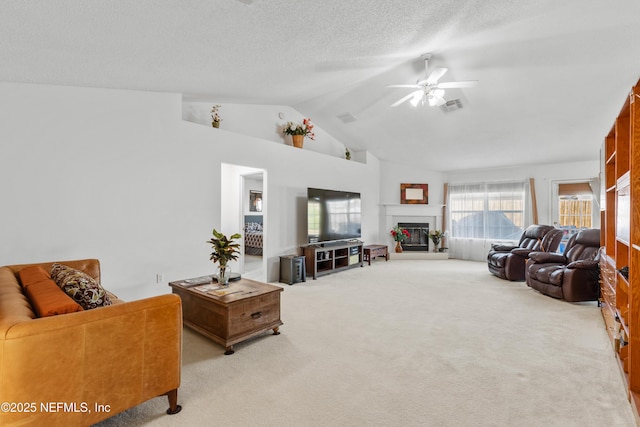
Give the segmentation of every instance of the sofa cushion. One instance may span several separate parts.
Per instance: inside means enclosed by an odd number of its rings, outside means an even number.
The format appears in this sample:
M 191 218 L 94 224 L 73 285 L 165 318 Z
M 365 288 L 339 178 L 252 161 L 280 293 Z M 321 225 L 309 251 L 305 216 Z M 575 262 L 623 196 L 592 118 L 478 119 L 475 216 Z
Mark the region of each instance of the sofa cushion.
M 29 285 L 25 290 L 28 297 L 35 312 L 38 317 L 44 317 L 76 312 L 84 309 L 68 295 L 52 280 L 48 280 L 38 281 Z
M 37 283 L 42 281 L 46 281 L 51 280 L 50 273 L 40 266 L 33 266 L 22 269 L 18 273 L 20 279 L 22 287 L 26 289 L 32 284 Z
M 557 286 L 562 286 L 562 281 L 565 270 L 565 266 L 560 264 L 533 264 L 531 268 L 529 268 L 528 273 L 531 278 L 538 281 L 545 283 L 551 284 Z
M 81 271 L 69 267 L 61 264 L 55 263 L 51 269 L 51 276 L 58 286 L 86 310 L 104 306 L 111 305 L 111 302 L 106 292 L 99 283 L 90 276 Z

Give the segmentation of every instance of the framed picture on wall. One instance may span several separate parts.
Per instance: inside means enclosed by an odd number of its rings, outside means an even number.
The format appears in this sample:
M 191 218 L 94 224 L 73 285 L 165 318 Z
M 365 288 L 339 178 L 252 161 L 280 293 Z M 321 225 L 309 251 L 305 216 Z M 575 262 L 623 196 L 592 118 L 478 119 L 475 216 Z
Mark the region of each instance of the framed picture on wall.
M 261 191 L 257 191 L 251 190 L 250 193 L 250 205 L 249 210 L 252 212 L 262 212 L 262 193 Z
M 428 184 L 400 184 L 401 200 L 401 204 L 428 204 Z

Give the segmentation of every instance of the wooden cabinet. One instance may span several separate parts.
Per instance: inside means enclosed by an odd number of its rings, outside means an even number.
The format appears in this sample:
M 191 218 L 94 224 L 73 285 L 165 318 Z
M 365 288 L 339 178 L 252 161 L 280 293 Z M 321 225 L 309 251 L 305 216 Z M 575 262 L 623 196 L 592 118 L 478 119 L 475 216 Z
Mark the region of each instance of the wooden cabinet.
M 311 274 L 314 280 L 319 276 L 358 266 L 363 267 L 363 246 L 362 242 L 357 241 L 355 242 L 350 242 L 333 244 L 329 244 L 325 246 L 315 245 L 311 245 L 303 247 L 306 263 L 306 268 L 307 274 Z
M 279 334 L 279 327 L 283 324 L 280 318 L 280 294 L 283 290 L 281 287 L 246 279 L 232 282 L 227 294 L 219 295 L 204 290 L 199 286 L 194 286 L 185 281 L 169 282 L 173 293 L 180 296 L 182 304 L 183 321 L 185 325 L 209 338 L 225 347 L 225 355 L 234 354 L 234 345 L 272 329 L 274 335 Z
M 605 194 L 604 209 L 602 213 L 601 296 L 600 300 L 603 317 L 629 391 L 629 396 L 637 418 L 640 405 L 640 81 L 632 89 L 603 145 L 603 165 Z

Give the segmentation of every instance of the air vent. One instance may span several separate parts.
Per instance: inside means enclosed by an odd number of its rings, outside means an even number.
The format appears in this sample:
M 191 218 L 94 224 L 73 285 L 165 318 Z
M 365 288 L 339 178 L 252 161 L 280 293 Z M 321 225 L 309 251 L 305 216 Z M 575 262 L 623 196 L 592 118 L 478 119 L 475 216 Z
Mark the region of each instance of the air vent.
M 450 112 L 463 108 L 462 104 L 459 98 L 454 100 L 451 100 L 440 106 L 441 110 L 445 112 Z
M 340 115 L 339 115 L 336 117 L 342 121 L 342 122 L 346 124 L 348 123 L 357 121 L 357 119 L 353 114 L 349 113 L 345 113 Z

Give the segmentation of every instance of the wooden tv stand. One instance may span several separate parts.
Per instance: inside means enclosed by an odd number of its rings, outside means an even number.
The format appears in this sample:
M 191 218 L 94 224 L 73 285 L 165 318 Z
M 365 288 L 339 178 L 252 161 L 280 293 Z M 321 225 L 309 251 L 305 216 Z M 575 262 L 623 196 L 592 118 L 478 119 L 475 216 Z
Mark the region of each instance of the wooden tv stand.
M 314 280 L 318 277 L 324 275 L 359 266 L 363 268 L 363 243 L 359 241 L 341 242 L 335 243 L 315 244 L 302 247 L 305 257 L 306 268 L 307 274 L 311 274 Z

